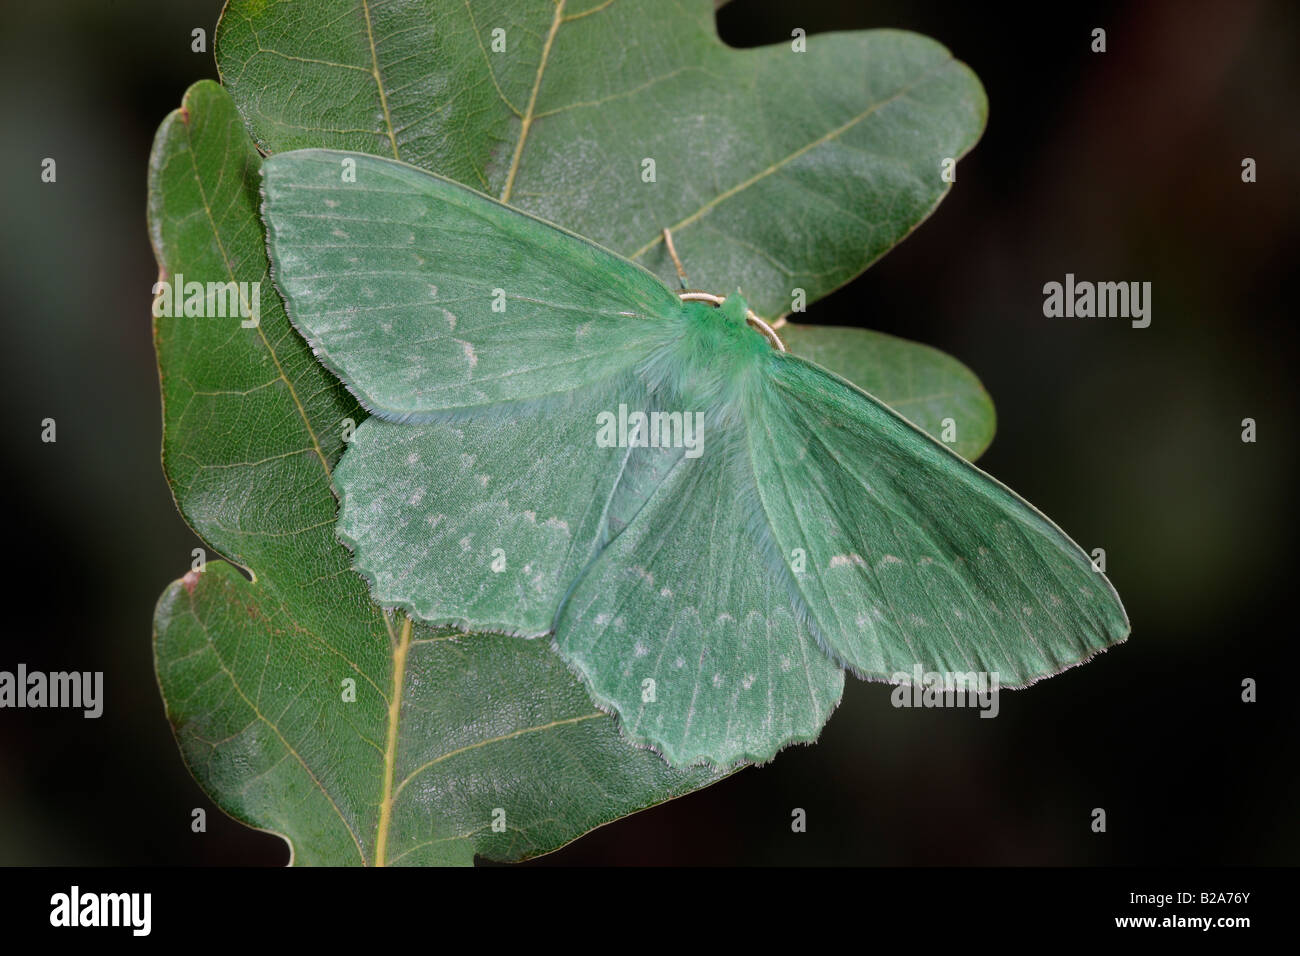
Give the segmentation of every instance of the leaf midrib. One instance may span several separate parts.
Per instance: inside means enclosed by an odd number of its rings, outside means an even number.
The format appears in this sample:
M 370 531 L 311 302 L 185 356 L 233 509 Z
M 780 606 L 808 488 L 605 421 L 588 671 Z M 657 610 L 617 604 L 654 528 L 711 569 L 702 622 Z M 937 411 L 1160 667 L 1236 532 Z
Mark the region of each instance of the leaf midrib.
M 361 0 L 371 57 L 372 68 L 371 72 L 377 87 L 388 136 L 395 159 L 401 160 L 396 140 L 394 128 L 386 94 L 380 72 L 369 4 L 369 0 Z
M 556 33 L 563 20 L 564 8 L 567 0 L 557 0 L 556 7 L 548 33 L 544 43 L 529 100 L 521 124 L 520 131 L 500 199 L 501 202 L 509 202 L 524 147 L 534 119 L 538 95 Z
M 396 795 L 393 789 L 395 773 L 398 731 L 404 686 L 405 666 L 411 642 L 412 623 L 410 617 L 404 617 L 400 636 L 393 650 L 393 690 L 391 694 L 387 722 L 386 741 L 380 814 L 376 832 L 375 867 L 386 866 L 386 855 L 393 805 Z

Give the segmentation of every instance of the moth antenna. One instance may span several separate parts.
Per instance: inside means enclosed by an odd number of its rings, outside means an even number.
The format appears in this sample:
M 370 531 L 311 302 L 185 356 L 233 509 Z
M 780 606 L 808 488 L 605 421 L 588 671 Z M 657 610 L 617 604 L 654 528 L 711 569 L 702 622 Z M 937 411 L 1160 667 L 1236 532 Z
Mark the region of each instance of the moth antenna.
M 747 312 L 747 319 L 749 323 L 760 331 L 778 351 L 783 352 L 787 351 L 786 347 L 775 331 L 773 326 L 769 324 L 760 317 L 750 308 Z
M 665 244 L 677 272 L 682 289 L 686 290 L 689 286 L 688 280 L 682 264 L 675 249 L 670 230 L 664 227 L 663 232 Z

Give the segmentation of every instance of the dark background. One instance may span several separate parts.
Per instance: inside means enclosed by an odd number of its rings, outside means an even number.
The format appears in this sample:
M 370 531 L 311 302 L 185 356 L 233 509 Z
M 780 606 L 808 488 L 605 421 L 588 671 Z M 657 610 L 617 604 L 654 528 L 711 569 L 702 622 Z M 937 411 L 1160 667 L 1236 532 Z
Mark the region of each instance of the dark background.
M 887 686 L 853 681 L 817 746 L 788 749 L 773 764 L 599 830 L 538 863 L 826 863 L 917 864 L 1294 863 L 1300 859 L 1294 672 L 1295 297 L 1300 147 L 1300 4 L 1227 2 L 1006 6 L 976 2 L 736 2 L 720 11 L 721 35 L 736 46 L 788 41 L 790 32 L 897 26 L 934 36 L 975 69 L 990 96 L 988 131 L 960 167 L 958 185 L 930 221 L 856 282 L 810 309 L 809 321 L 861 324 L 927 342 L 960 358 L 980 375 L 999 408 L 999 435 L 980 465 L 1039 506 L 1088 550 L 1100 546 L 1134 624 L 1131 640 L 1083 667 L 1002 698 L 1000 718 L 980 721 L 972 711 L 893 710 Z M 176 512 L 159 466 L 160 417 L 149 313 L 155 271 L 145 229 L 145 162 L 155 127 L 195 79 L 217 76 L 211 53 L 190 53 L 190 30 L 215 27 L 217 0 L 55 1 L 6 8 L 0 60 L 4 73 L 0 387 L 8 425 L 3 451 L 6 602 L 0 668 L 105 670 L 106 715 L 91 721 L 72 711 L 0 710 L 0 864 L 284 863 L 283 841 L 242 827 L 217 812 L 183 768 L 151 671 L 151 609 L 163 586 L 187 570 L 195 540 Z M 1043 318 L 1041 286 L 1069 272 L 1082 279 L 1152 281 L 1153 324 Z M 39 183 L 42 157 L 58 159 L 58 185 Z M 190 810 L 209 807 L 207 834 L 190 832 Z M 39 421 L 57 418 L 58 444 L 41 444 Z M 1259 680 L 1259 703 L 1240 702 L 1242 678 Z M 808 833 L 790 833 L 791 808 L 808 810 Z M 1107 28 L 1108 53 L 1090 53 L 1090 31 Z M 1107 809 L 1108 833 L 1090 832 L 1091 808 Z M 1244 416 L 1258 420 L 1258 443 L 1239 440 Z M 1240 161 L 1257 159 L 1258 183 L 1241 183 Z

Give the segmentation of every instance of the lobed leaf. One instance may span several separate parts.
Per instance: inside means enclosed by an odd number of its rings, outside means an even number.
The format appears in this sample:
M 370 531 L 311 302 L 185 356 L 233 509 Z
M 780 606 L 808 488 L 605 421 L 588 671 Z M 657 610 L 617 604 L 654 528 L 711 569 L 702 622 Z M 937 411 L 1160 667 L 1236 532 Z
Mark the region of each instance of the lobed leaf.
M 159 682 L 186 761 L 212 798 L 239 820 L 286 836 L 299 863 L 470 862 L 475 853 L 512 860 L 554 849 L 596 825 L 719 779 L 706 771 L 673 772 L 651 753 L 632 749 L 543 642 L 427 630 L 375 607 L 336 539 L 330 470 L 342 451 L 342 420 L 365 415 L 290 327 L 270 284 L 257 205 L 259 156 L 241 130 L 234 104 L 264 151 L 326 145 L 395 156 L 448 175 L 629 254 L 669 281 L 675 276 L 658 234 L 670 225 L 695 284 L 727 291 L 741 285 L 765 315 L 784 313 L 796 286 L 812 301 L 847 281 L 908 233 L 944 195 L 937 161 L 969 150 L 983 125 L 985 105 L 977 80 L 938 44 L 891 31 L 812 37 L 807 55 L 783 45 L 755 51 L 730 50 L 716 37 L 710 3 L 545 2 L 473 3 L 235 0 L 219 24 L 217 59 L 235 104 L 213 83 L 197 84 L 160 129 L 150 167 L 150 230 L 164 278 L 262 282 L 262 325 L 244 330 L 236 320 L 161 318 L 154 323 L 164 404 L 164 467 L 182 513 L 209 546 L 248 571 L 218 561 L 170 586 L 158 604 L 155 643 Z M 888 399 L 929 430 L 951 409 L 962 454 L 976 455 L 992 436 L 992 409 L 973 375 L 940 352 L 859 330 L 786 325 L 791 347 Z M 506 29 L 506 53 L 491 54 L 492 29 Z M 356 682 L 356 702 L 342 702 L 343 681 Z M 640 179 L 646 158 L 655 159 L 655 182 Z M 496 809 L 505 810 L 505 831 L 491 828 Z
M 221 76 L 258 144 L 268 152 L 318 146 L 368 152 L 420 165 L 576 232 L 643 264 L 675 288 L 677 277 L 661 238 L 668 226 L 693 285 L 725 295 L 739 286 L 758 313 L 772 318 L 788 312 L 798 289 L 810 304 L 855 277 L 907 235 L 935 208 L 950 187 L 941 177 L 944 160 L 964 156 L 982 133 L 988 106 L 978 79 L 940 44 L 912 33 L 889 30 L 813 35 L 799 53 L 793 41 L 746 51 L 729 47 L 718 38 L 711 0 L 521 0 L 458 3 L 427 0 L 318 0 L 309 5 L 279 0 L 230 0 L 218 27 L 216 51 Z M 927 407 L 917 422 L 939 438 L 938 421 L 954 418 L 961 453 L 973 459 L 993 437 L 992 407 L 973 375 L 956 363 L 934 362 L 930 350 L 897 339 L 883 357 L 869 345 L 840 350 L 848 335 L 837 329 L 802 325 L 791 350 L 808 358 L 836 355 L 834 371 L 887 400 L 904 399 L 893 364 L 928 368 Z M 646 160 L 654 160 L 654 182 L 645 182 Z
M 171 724 L 190 770 L 216 803 L 244 823 L 281 834 L 291 844 L 294 862 L 315 864 L 470 863 L 476 854 L 510 861 L 548 852 L 601 824 L 716 781 L 717 772 L 671 770 L 655 753 L 631 747 L 544 641 L 431 630 L 374 606 L 334 532 L 336 507 L 330 471 L 344 448 L 342 419 L 365 416 L 290 326 L 271 285 L 258 207 L 259 155 L 245 135 L 229 96 L 213 82 L 196 84 L 159 129 L 150 163 L 150 229 L 163 280 L 261 282 L 261 322 L 243 329 L 238 318 L 156 318 L 154 330 L 164 405 L 164 467 L 181 512 L 208 546 L 248 571 L 251 581 L 223 560 L 173 583 L 162 595 L 155 616 L 155 666 Z

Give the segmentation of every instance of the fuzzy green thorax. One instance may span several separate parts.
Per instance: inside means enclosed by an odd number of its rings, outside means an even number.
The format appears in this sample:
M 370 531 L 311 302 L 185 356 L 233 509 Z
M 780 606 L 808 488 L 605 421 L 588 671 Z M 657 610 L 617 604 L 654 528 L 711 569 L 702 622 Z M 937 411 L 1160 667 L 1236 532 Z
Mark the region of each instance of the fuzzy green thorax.
M 748 304 L 739 293 L 733 293 L 719 307 L 706 302 L 688 301 L 681 304 L 686 323 L 673 329 L 673 334 L 646 362 L 644 373 L 652 390 L 663 389 L 691 407 L 714 405 L 733 408 L 747 392 L 771 347 L 765 337 L 747 323 Z
M 733 325 L 747 325 L 746 317 L 749 306 L 738 290 L 725 299 L 722 305 L 717 308 L 717 314 Z

